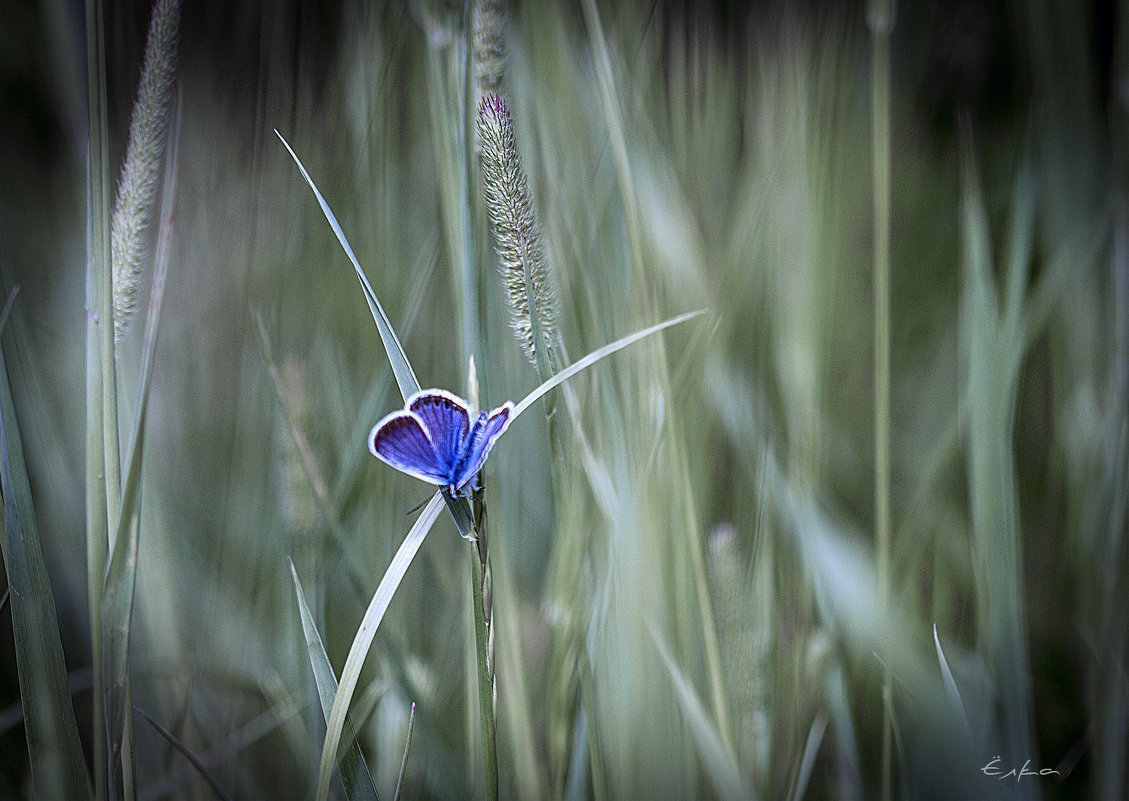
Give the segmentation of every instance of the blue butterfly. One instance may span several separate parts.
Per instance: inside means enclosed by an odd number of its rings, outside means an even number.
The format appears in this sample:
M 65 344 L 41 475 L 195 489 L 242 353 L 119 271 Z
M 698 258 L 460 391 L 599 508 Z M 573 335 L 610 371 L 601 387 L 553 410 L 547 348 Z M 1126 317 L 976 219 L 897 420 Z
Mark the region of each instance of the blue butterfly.
M 511 400 L 489 412 L 482 411 L 472 420 L 468 402 L 443 389 L 428 389 L 416 392 L 407 399 L 404 409 L 388 414 L 375 425 L 369 435 L 369 449 L 373 455 L 400 471 L 447 490 L 452 497 L 469 495 L 471 489 L 477 487 L 477 477 L 491 448 L 508 426 L 514 405 Z

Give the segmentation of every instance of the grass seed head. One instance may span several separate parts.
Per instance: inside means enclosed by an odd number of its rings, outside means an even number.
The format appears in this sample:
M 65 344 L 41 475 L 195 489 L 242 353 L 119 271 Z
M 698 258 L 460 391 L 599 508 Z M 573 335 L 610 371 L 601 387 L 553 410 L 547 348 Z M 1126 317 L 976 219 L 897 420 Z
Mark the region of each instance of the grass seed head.
M 553 357 L 552 343 L 557 333 L 558 299 L 547 268 L 541 240 L 542 233 L 528 182 L 517 147 L 512 118 L 505 100 L 493 94 L 483 98 L 479 108 L 478 121 L 485 202 L 490 219 L 511 315 L 511 325 L 529 360 L 536 366 L 538 349 L 544 342 L 545 356 Z M 538 343 L 531 317 L 530 297 L 541 335 Z
M 144 236 L 153 214 L 166 129 L 168 125 L 178 48 L 178 34 L 181 11 L 181 0 L 157 0 L 152 12 L 137 95 L 133 106 L 128 143 L 111 220 L 111 251 L 115 340 L 120 341 L 129 329 L 136 311 L 138 289 L 144 251 Z

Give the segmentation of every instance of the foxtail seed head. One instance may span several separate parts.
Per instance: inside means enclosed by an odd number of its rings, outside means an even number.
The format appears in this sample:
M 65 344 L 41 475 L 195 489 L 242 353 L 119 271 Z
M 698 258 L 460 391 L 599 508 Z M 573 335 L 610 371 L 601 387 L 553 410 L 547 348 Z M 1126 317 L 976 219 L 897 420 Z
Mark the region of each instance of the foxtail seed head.
M 152 12 L 137 95 L 132 112 L 129 138 L 111 220 L 111 252 L 115 341 L 120 341 L 129 328 L 137 307 L 137 295 L 143 256 L 144 234 L 152 217 L 166 129 L 168 125 L 178 45 L 178 35 L 182 0 L 156 0 Z
M 541 241 L 542 233 L 527 178 L 522 166 L 510 113 L 506 102 L 497 95 L 487 95 L 480 104 L 478 118 L 484 195 L 511 314 L 511 325 L 529 360 L 541 372 L 545 367 L 538 367 L 538 352 L 542 349 L 549 365 L 554 356 L 553 342 L 557 334 L 557 296 L 547 269 Z
M 505 29 L 505 16 L 501 0 L 474 0 L 473 23 L 473 41 L 476 84 L 479 98 L 499 92 L 505 63 L 504 39 Z

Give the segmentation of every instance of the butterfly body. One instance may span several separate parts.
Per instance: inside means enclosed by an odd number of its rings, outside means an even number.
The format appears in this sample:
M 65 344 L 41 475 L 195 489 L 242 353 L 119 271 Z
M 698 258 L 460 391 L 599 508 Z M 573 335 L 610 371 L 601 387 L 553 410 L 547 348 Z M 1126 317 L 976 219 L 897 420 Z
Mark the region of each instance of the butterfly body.
M 404 409 L 389 413 L 375 425 L 369 434 L 369 449 L 373 455 L 395 468 L 431 484 L 445 488 L 452 497 L 469 494 L 492 446 L 508 426 L 514 403 L 508 401 L 490 412 L 482 411 L 472 417 L 468 402 L 450 392 L 440 389 L 426 389 L 415 393 L 407 399 Z

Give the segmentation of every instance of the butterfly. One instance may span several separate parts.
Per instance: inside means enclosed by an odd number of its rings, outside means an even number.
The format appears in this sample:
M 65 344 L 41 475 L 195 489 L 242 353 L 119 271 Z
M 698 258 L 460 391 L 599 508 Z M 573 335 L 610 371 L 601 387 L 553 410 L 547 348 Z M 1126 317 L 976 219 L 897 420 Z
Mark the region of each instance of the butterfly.
M 412 394 L 407 400 L 404 409 L 387 414 L 371 430 L 368 441 L 370 453 L 400 471 L 445 489 L 453 497 L 470 495 L 470 490 L 477 488 L 477 478 L 491 448 L 508 426 L 514 405 L 511 400 L 489 412 L 481 411 L 472 419 L 468 402 L 443 389 L 425 389 Z

